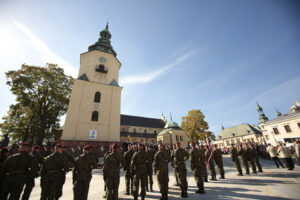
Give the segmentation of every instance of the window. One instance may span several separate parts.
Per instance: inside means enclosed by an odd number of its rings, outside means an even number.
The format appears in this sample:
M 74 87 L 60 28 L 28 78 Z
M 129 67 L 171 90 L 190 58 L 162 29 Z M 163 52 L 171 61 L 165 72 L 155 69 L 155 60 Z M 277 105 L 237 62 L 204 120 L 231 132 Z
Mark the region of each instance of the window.
M 99 115 L 97 111 L 93 111 L 92 116 L 92 121 L 98 121 L 98 115 Z
M 251 142 L 254 143 L 254 138 L 251 138 Z
M 298 127 L 299 129 L 300 127 L 300 123 L 297 123 Z
M 156 132 L 158 131 L 154 130 L 154 134 L 158 133 Z
M 125 132 L 125 128 L 120 129 L 123 131 L 121 132 Z
M 231 139 L 231 144 L 234 144 L 234 139 Z
M 183 141 L 183 137 L 181 135 L 180 137 L 180 141 Z
M 145 135 L 147 132 L 146 128 L 144 131 Z
M 226 145 L 229 146 L 229 140 L 226 140 Z
M 135 129 L 134 127 L 133 132 L 136 133 L 136 128 Z
M 96 66 L 96 71 L 98 72 L 107 73 L 107 69 L 104 65 L 100 64 L 101 65 Z
M 238 137 L 236 140 L 238 144 L 240 143 L 240 139 Z
M 291 132 L 291 130 L 289 126 L 290 125 L 284 125 L 284 127 L 286 131 L 287 132 Z
M 94 102 L 99 103 L 100 103 L 101 95 L 101 93 L 100 92 L 96 92 L 94 98 Z
M 277 135 L 279 134 L 279 132 L 277 128 L 273 128 L 274 133 Z
M 179 141 L 178 135 L 176 135 L 176 141 Z

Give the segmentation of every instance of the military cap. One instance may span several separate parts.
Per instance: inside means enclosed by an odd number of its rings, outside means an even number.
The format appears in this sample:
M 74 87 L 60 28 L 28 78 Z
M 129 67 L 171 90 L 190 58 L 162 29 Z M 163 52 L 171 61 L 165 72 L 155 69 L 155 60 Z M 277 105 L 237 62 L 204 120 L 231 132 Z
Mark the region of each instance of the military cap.
M 195 146 L 195 142 L 193 141 L 192 141 L 189 143 L 193 146 Z
M 56 144 L 57 149 L 58 148 L 62 148 L 62 146 L 59 142 L 58 144 Z
M 91 150 L 92 146 L 90 145 L 86 145 L 85 147 L 84 145 L 84 150 L 88 150 L 87 151 Z
M 24 142 L 20 145 L 23 146 L 28 146 L 29 148 L 30 144 L 28 142 Z
M 40 146 L 39 145 L 35 145 L 34 144 L 33 149 L 40 149 Z

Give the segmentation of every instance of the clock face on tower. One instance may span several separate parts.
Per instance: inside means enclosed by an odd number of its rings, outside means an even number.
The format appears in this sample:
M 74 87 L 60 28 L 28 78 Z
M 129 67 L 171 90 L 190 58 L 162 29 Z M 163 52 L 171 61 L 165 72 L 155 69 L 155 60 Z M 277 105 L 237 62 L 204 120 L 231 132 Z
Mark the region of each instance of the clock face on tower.
M 101 63 L 104 63 L 108 60 L 104 57 L 100 57 L 99 60 Z

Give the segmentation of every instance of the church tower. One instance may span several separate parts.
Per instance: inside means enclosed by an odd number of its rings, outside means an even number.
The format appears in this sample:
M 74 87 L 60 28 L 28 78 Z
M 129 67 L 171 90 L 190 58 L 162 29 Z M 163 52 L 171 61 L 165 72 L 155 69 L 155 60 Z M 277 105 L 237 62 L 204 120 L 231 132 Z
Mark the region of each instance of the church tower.
M 110 43 L 111 35 L 108 29 L 108 23 L 105 29 L 101 31 L 99 40 L 94 44 L 89 47 L 87 52 L 80 55 L 80 68 L 78 78 L 74 79 L 74 83 L 61 139 L 62 143 L 70 143 L 75 144 L 79 142 L 90 142 L 94 141 L 99 142 L 120 142 L 120 114 L 121 92 L 122 88 L 118 84 L 119 72 L 121 64 L 116 57 L 117 55 Z

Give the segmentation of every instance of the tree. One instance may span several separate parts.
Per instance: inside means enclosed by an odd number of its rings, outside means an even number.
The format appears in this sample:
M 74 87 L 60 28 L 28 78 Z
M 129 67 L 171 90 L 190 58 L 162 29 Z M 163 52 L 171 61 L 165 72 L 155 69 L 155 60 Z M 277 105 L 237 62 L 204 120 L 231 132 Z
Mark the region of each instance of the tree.
M 61 116 L 62 116 L 66 113 L 69 101 L 73 81 L 72 77 L 65 75 L 63 69 L 54 64 L 49 64 L 47 63 L 45 67 L 22 65 L 20 70 L 13 71 L 9 71 L 5 74 L 8 80 L 6 84 L 10 86 L 13 94 L 16 95 L 16 104 L 10 105 L 9 111 L 7 116 L 3 117 L 4 122 L 0 124 L 0 128 L 3 133 L 7 133 L 12 137 L 13 141 L 29 141 L 29 142 L 41 145 L 45 138 L 49 140 L 57 138 L 57 134 L 61 134 L 59 121 Z
M 190 142 L 191 141 L 197 142 L 200 138 L 200 140 L 205 141 L 206 137 L 207 137 L 212 140 L 216 139 L 215 138 L 214 134 L 210 131 L 208 131 L 209 127 L 207 122 L 204 119 L 205 117 L 203 113 L 199 110 L 190 110 L 187 116 L 182 117 L 182 120 L 181 127 L 185 132 Z

